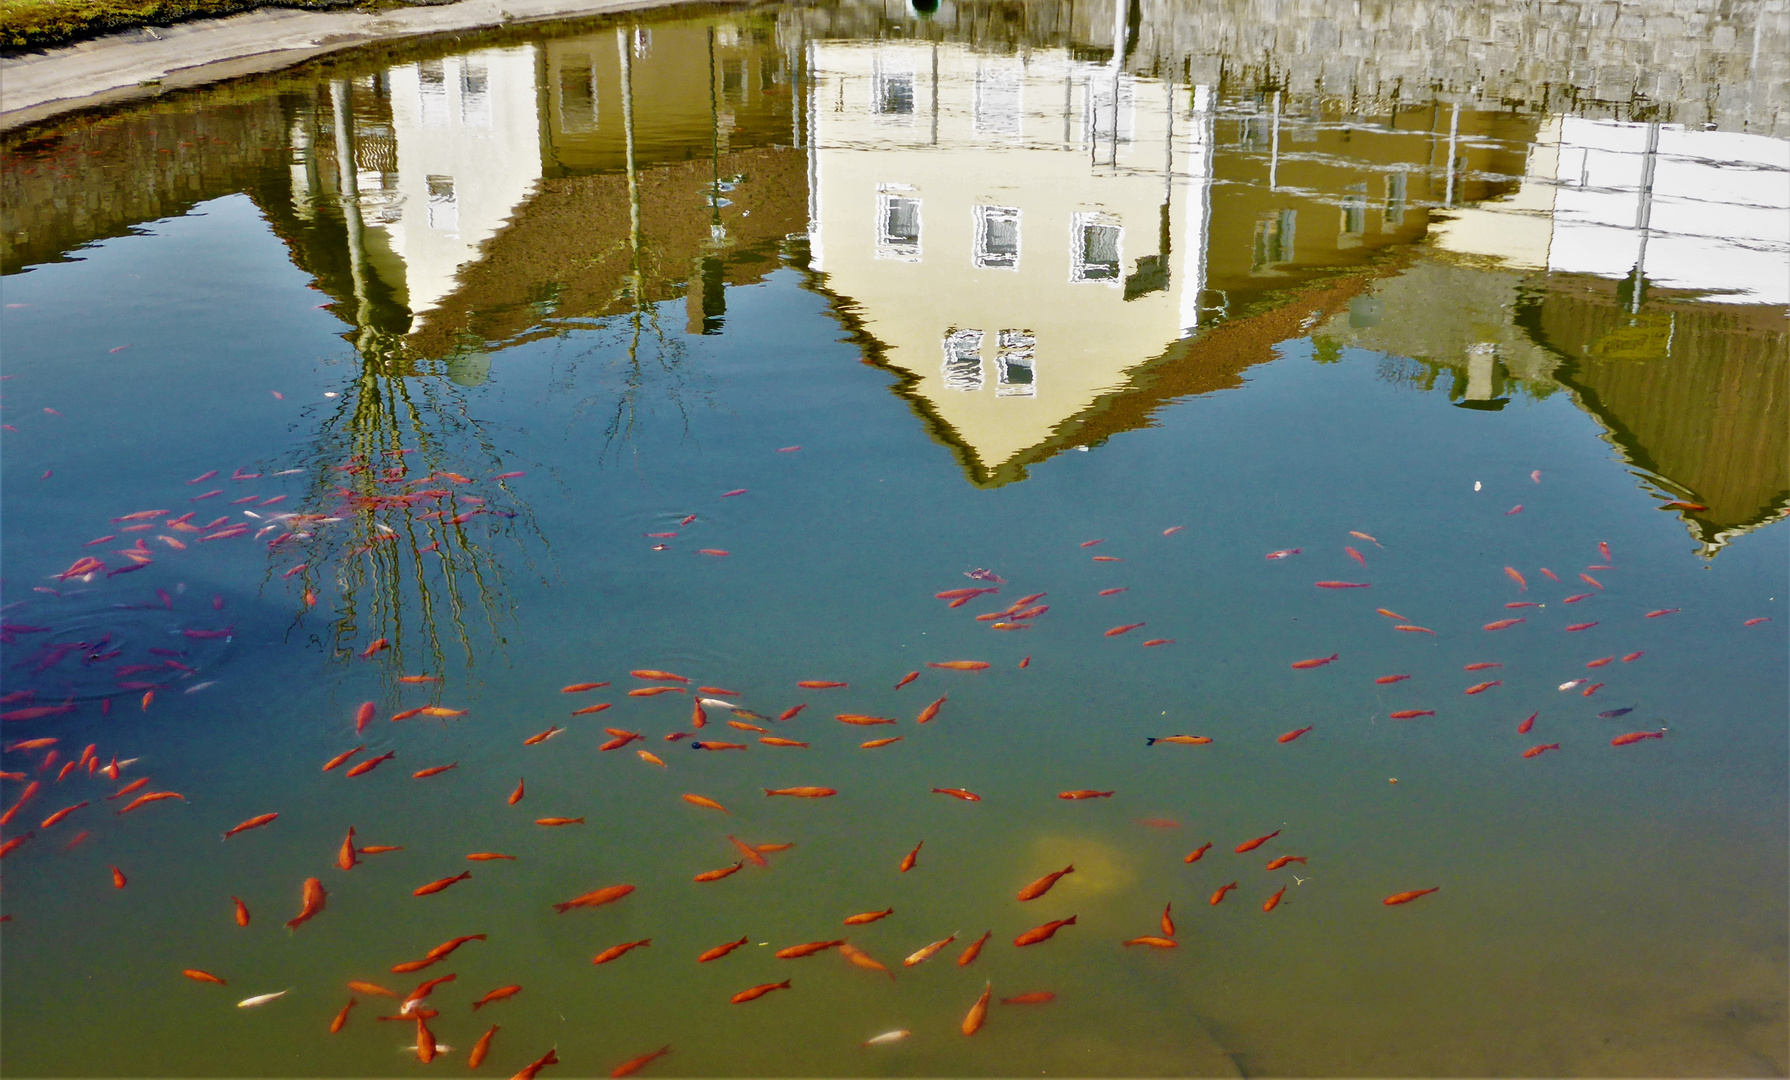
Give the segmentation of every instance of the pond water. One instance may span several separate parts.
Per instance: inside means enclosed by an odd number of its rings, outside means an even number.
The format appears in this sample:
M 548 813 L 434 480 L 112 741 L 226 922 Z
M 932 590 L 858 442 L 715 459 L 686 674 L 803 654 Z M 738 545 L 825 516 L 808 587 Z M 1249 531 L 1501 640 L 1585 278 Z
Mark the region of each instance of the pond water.
M 554 1048 L 562 1075 L 599 1075 L 668 1044 L 642 1075 L 1784 1075 L 1790 1067 L 1786 608 L 1790 495 L 1790 132 L 1782 20 L 1765 5 L 1640 6 L 1616 24 L 1570 2 L 1481 17 L 1462 7 L 1334 21 L 1320 4 L 1101 7 L 1047 1 L 912 11 L 874 3 L 678 9 L 365 49 L 282 73 L 70 118 L 4 138 L 4 804 L 3 1053 L 10 1075 L 389 1076 L 421 1069 L 412 1019 L 351 980 L 395 990 L 450 974 L 423 1002 L 450 1072 L 495 1023 L 484 1072 L 507 1075 Z M 835 950 L 780 960 L 777 949 L 843 937 L 894 974 L 854 967 Z M 460 935 L 485 935 L 425 969 L 392 971 Z M 595 909 L 552 906 L 616 883 L 636 891 Z M 289 931 L 310 877 L 328 893 L 323 911 Z M 1075 917 L 1048 942 L 1013 944 L 1029 927 Z M 1027 882 L 1072 865 L 1043 897 L 1015 899 Z M 962 1027 L 986 985 L 995 999 L 974 1036 Z M 929 963 L 898 961 L 955 933 Z

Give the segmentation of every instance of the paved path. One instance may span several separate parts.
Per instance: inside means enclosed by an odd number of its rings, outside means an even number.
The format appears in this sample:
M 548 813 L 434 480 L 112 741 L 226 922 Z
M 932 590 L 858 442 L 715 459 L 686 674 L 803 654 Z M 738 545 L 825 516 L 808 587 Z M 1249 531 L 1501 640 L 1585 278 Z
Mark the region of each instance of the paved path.
M 674 0 L 461 0 L 451 3 L 378 12 L 263 9 L 228 17 L 130 31 L 47 51 L 0 60 L 0 131 L 10 130 L 75 110 L 152 96 L 172 90 L 286 68 L 315 56 L 379 40 L 470 30 L 665 6 Z

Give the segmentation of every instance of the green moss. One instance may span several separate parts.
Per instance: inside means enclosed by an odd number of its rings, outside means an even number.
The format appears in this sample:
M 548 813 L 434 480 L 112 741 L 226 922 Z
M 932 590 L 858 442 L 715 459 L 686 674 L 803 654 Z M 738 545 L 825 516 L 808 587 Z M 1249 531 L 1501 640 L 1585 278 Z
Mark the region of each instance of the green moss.
M 8 55 L 66 44 L 114 32 L 146 26 L 164 26 L 189 19 L 223 16 L 269 5 L 263 0 L 0 0 L 0 54 Z M 322 9 L 354 6 L 354 0 L 281 0 L 277 6 L 306 9 Z

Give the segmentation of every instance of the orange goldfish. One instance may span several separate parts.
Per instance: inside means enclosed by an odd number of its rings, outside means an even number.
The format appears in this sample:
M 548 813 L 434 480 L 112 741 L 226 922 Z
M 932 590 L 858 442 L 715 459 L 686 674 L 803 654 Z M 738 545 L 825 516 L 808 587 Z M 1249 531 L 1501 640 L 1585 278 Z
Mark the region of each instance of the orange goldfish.
M 732 996 L 730 1002 L 736 1004 L 749 1002 L 775 990 L 782 989 L 790 989 L 792 980 L 785 980 L 779 983 L 762 984 L 740 992 Z
M 925 841 L 920 841 L 901 861 L 898 870 L 901 873 L 905 873 L 913 868 L 917 863 L 917 857 Z
M 975 961 L 978 957 L 984 945 L 992 937 L 992 930 L 988 930 L 974 942 L 969 945 L 960 956 L 957 962 L 958 966 L 966 966 Z
M 511 1080 L 534 1080 L 541 1070 L 550 1065 L 558 1064 L 559 1060 L 555 1049 L 550 1049 L 545 1055 L 525 1066 Z
M 1089 789 L 1076 790 L 1060 792 L 1057 797 L 1064 800 L 1083 800 L 1099 798 L 1109 798 L 1114 795 L 1114 791 L 1101 791 Z
M 1244 853 L 1256 849 L 1269 840 L 1278 836 L 1283 831 L 1278 829 L 1273 832 L 1239 844 L 1235 849 L 1235 853 Z
M 593 908 L 619 900 L 635 890 L 635 885 L 623 884 L 600 888 L 566 902 L 556 903 L 552 905 L 557 912 L 562 914 L 574 908 Z
M 1611 741 L 1611 746 L 1623 746 L 1633 744 L 1648 739 L 1663 739 L 1663 730 L 1659 731 L 1633 732 L 1616 736 Z
M 727 838 L 741 853 L 746 860 L 756 866 L 763 867 L 768 866 L 768 862 L 763 856 L 758 849 L 746 844 L 730 834 Z
M 167 799 L 178 799 L 186 802 L 184 795 L 169 791 L 148 793 L 138 797 L 117 812 L 118 815 L 122 815 L 142 806 L 150 803 Z
M 1184 862 L 1191 864 L 1200 860 L 1203 856 L 1214 844 L 1208 842 L 1197 849 L 1196 849 L 1184 858 Z
M 870 726 L 897 723 L 895 719 L 875 717 L 861 714 L 847 713 L 837 715 L 835 719 L 844 724 L 863 726 Z
M 195 981 L 207 982 L 219 985 L 227 985 L 226 980 L 199 969 L 183 969 L 182 974 L 186 977 Z
M 285 924 L 288 929 L 292 930 L 313 918 L 323 910 L 327 900 L 327 893 L 318 878 L 310 877 L 303 882 L 301 912 Z
M 509 805 L 514 805 L 523 799 L 525 791 L 524 781 L 520 778 L 518 784 L 508 799 Z
M 545 817 L 536 819 L 535 824 L 545 827 L 556 827 L 574 824 L 585 824 L 585 817 L 572 818 L 564 817 Z
M 731 814 L 725 807 L 713 800 L 703 796 L 691 794 L 685 794 L 680 797 L 686 802 L 695 806 L 716 810 L 726 814 Z
M 940 709 L 947 699 L 946 695 L 941 697 L 922 709 L 916 720 L 916 724 L 924 724 L 933 720 L 938 714 Z
M 744 936 L 736 941 L 728 942 L 705 951 L 697 957 L 697 963 L 706 963 L 720 958 L 749 943 L 749 936 Z
M 958 934 L 954 933 L 947 938 L 939 940 L 921 948 L 906 958 L 902 963 L 907 967 L 912 967 L 924 962 L 957 939 Z
M 757 740 L 762 744 L 779 747 L 808 748 L 810 743 L 771 736 L 765 736 Z
M 1340 654 L 1333 654 L 1327 657 L 1315 658 L 1293 662 L 1291 666 L 1297 670 L 1302 670 L 1320 667 L 1340 659 Z
M 880 911 L 860 913 L 847 917 L 844 921 L 844 925 L 858 925 L 870 923 L 887 917 L 893 913 L 893 907 Z
M 964 801 L 973 802 L 981 802 L 981 797 L 975 793 L 959 788 L 935 788 L 930 789 L 934 793 L 946 794 Z
M 1177 942 L 1170 938 L 1155 936 L 1141 936 L 1122 942 L 1122 945 L 1128 947 L 1136 945 L 1142 945 L 1162 949 L 1174 948 L 1178 946 Z
M 469 870 L 456 875 L 437 880 L 419 887 L 413 891 L 413 895 L 419 897 L 440 892 L 460 881 L 470 879 L 473 873 Z
M 977 671 L 986 669 L 991 666 L 989 662 L 972 660 L 953 660 L 940 662 L 927 662 L 928 667 L 943 669 L 963 671 Z
M 1210 744 L 1213 740 L 1208 737 L 1187 735 L 1178 735 L 1165 737 L 1146 737 L 1146 745 L 1150 746 L 1158 744 L 1201 745 Z
M 812 942 L 785 948 L 777 951 L 774 956 L 779 959 L 791 959 L 807 957 L 816 953 L 841 946 L 847 943 L 843 939 Z
M 592 961 L 595 966 L 607 963 L 619 958 L 635 948 L 650 946 L 651 938 L 611 946 L 595 956 Z
M 1265 868 L 1270 871 L 1279 869 L 1293 862 L 1297 862 L 1303 865 L 1307 863 L 1306 857 L 1288 855 L 1277 858 L 1271 861 Z
M 359 1002 L 352 996 L 349 1001 L 332 1020 L 329 1030 L 331 1034 L 339 1033 L 347 1023 L 350 1011 Z
M 233 895 L 232 900 L 234 904 L 234 917 L 238 927 L 247 927 L 250 922 L 250 913 L 245 903 Z
M 991 982 L 986 984 L 983 993 L 972 1006 L 962 1022 L 961 1029 L 965 1036 L 974 1035 L 985 1023 L 992 987 Z
M 655 686 L 651 687 L 632 689 L 627 692 L 628 696 L 641 697 L 650 697 L 665 693 L 687 693 L 682 687 Z
M 860 749 L 874 749 L 890 745 L 897 742 L 904 741 L 904 736 L 891 737 L 868 740 L 860 744 Z
M 1485 624 L 1483 628 L 1488 631 L 1495 631 L 1504 629 L 1522 623 L 1526 622 L 1526 617 L 1504 619 Z
M 888 975 L 893 981 L 894 977 L 892 972 L 879 962 L 848 942 L 838 948 L 844 958 L 853 965 L 866 970 L 878 971 Z
M 1505 574 L 1518 584 L 1520 591 L 1526 591 L 1527 585 L 1526 580 L 1522 574 L 1512 567 L 1506 566 L 1504 569 Z
M 731 866 L 721 869 L 701 873 L 692 878 L 695 882 L 704 883 L 723 879 L 736 873 L 743 867 L 745 860 L 741 859 Z
M 227 831 L 222 835 L 225 840 L 239 833 L 267 825 L 279 817 L 278 813 L 268 813 L 255 816 L 248 819 Z
M 1398 720 L 1415 718 L 1425 716 L 1431 716 L 1435 715 L 1434 710 L 1400 710 L 1388 714 L 1389 718 Z
M 594 714 L 605 710 L 611 707 L 611 703 L 599 703 L 572 711 L 570 715 L 577 716 Z
M 468 1061 L 468 1069 L 477 1069 L 488 1055 L 491 1043 L 495 1035 L 500 1029 L 500 1025 L 493 1025 L 476 1043 L 469 1054 Z
M 1439 886 L 1426 889 L 1408 891 L 1395 894 L 1384 899 L 1383 904 L 1387 906 L 1391 906 L 1404 904 L 1439 890 Z
M 670 1052 L 671 1047 L 667 1045 L 655 1051 L 635 1057 L 615 1067 L 609 1075 L 613 1078 L 619 1078 L 628 1076 L 638 1071 L 646 1065 Z
M 450 770 L 458 768 L 458 762 L 450 764 L 426 768 L 413 773 L 413 779 L 422 779 L 437 775 Z
M 1312 730 L 1315 725 L 1308 725 L 1308 726 L 1287 732 L 1277 737 L 1277 743 L 1288 743 L 1293 741 Z
M 1502 680 L 1491 680 L 1493 681 L 1482 682 L 1467 688 L 1464 693 L 1468 695 L 1476 695 L 1484 692 L 1494 687 L 1502 685 Z
M 1239 883 L 1233 882 L 1219 888 L 1211 897 L 1209 903 L 1214 906 L 1222 902 L 1225 896 L 1228 892 L 1237 888 Z
M 894 685 L 894 689 L 899 689 L 907 685 L 915 680 L 919 677 L 920 672 L 916 670 L 909 673 L 904 676 Z
M 639 679 L 651 681 L 668 681 L 689 684 L 692 680 L 674 673 L 653 669 L 638 669 L 630 671 L 630 675 Z
M 1051 921 L 1024 932 L 1016 937 L 1013 943 L 1017 946 L 1027 946 L 1048 940 L 1062 928 L 1076 923 L 1076 916 L 1071 916 L 1066 919 Z
M 465 857 L 471 861 L 479 861 L 516 860 L 517 856 L 492 852 L 478 852 L 469 854 Z
M 837 795 L 837 790 L 825 787 L 802 786 L 789 788 L 773 789 L 763 789 L 767 796 L 786 796 L 802 798 L 822 798 Z
M 1549 750 L 1557 750 L 1561 749 L 1561 744 L 1557 743 L 1544 744 L 1529 748 L 1523 752 L 1522 756 L 1526 759 L 1537 757 Z
M 1281 889 L 1274 894 L 1263 904 L 1263 912 L 1271 912 L 1280 902 L 1286 890 L 1287 886 L 1282 886 Z
M 848 682 L 825 680 L 805 680 L 797 682 L 797 686 L 801 688 L 817 689 L 848 688 Z
M 395 751 L 390 751 L 385 754 L 361 762 L 349 768 L 345 775 L 349 777 L 356 777 L 372 771 L 385 761 L 393 759 L 396 755 Z
M 644 749 L 636 750 L 637 757 L 646 762 L 663 768 L 667 768 L 665 762 L 656 755 Z
M 561 688 L 561 693 L 579 693 L 611 685 L 606 681 L 602 682 L 591 682 L 571 684 Z

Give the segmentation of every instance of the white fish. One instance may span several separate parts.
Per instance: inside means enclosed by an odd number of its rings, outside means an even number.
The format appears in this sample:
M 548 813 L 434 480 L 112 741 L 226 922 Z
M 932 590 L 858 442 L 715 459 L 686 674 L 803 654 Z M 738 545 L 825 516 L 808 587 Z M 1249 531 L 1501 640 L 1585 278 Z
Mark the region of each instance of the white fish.
M 190 695 L 204 690 L 210 687 L 217 685 L 216 681 L 206 681 L 194 685 L 186 689 L 183 693 Z
M 434 1047 L 435 1053 L 440 1054 L 445 1054 L 453 1052 L 453 1047 L 438 1043 Z M 417 1046 L 413 1045 L 399 1048 L 400 1052 L 410 1053 L 415 1054 L 418 1050 Z
M 237 1003 L 237 1008 L 247 1008 L 260 1006 L 290 993 L 288 989 L 277 992 L 254 996 L 243 1000 Z
M 294 475 L 303 472 L 303 470 L 299 468 L 294 468 L 277 472 L 271 475 L 276 477 Z
M 863 1046 L 884 1045 L 894 1043 L 906 1038 L 912 1033 L 907 1029 L 897 1029 L 877 1035 L 865 1041 Z
M 261 520 L 263 516 L 251 511 L 245 511 L 243 511 L 244 516 L 245 516 Z
M 1589 681 L 1583 678 L 1580 678 L 1561 683 L 1557 689 L 1562 692 L 1575 688 Z

